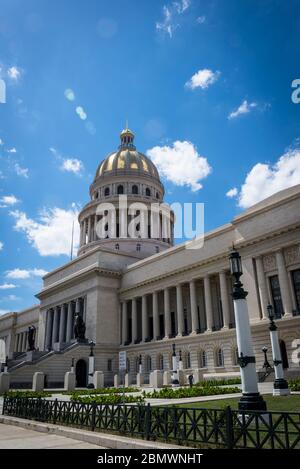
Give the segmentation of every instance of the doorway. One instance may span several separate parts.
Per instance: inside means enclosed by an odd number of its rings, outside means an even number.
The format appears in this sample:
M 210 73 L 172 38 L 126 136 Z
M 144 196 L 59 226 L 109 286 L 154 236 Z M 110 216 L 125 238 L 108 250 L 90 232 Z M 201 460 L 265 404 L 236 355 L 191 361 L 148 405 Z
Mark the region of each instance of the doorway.
M 76 387 L 86 387 L 87 385 L 87 366 L 85 360 L 81 359 L 77 361 L 76 366 Z

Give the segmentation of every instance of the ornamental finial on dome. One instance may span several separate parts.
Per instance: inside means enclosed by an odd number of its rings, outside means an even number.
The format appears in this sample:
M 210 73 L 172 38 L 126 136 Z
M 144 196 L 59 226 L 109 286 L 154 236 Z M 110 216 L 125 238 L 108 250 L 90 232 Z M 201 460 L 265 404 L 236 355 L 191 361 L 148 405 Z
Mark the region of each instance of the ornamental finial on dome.
M 126 120 L 126 128 L 122 130 L 121 134 L 120 135 L 121 143 L 120 147 L 122 148 L 126 147 L 135 148 L 133 144 L 134 138 L 134 134 L 128 127 L 128 120 Z

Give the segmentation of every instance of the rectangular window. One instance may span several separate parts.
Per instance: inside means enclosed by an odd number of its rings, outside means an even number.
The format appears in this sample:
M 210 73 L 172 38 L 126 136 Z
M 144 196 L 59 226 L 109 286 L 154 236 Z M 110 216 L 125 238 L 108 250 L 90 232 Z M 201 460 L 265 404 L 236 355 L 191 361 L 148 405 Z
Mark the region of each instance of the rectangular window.
M 300 311 L 300 269 L 293 271 L 292 274 L 293 286 L 295 294 L 297 311 Z
M 282 300 L 279 282 L 278 275 L 275 275 L 270 277 L 270 284 L 273 302 L 275 314 L 276 319 L 277 318 L 281 318 L 284 313 L 283 308 Z
M 110 359 L 108 359 L 107 365 L 107 369 L 108 371 L 112 371 L 112 360 Z

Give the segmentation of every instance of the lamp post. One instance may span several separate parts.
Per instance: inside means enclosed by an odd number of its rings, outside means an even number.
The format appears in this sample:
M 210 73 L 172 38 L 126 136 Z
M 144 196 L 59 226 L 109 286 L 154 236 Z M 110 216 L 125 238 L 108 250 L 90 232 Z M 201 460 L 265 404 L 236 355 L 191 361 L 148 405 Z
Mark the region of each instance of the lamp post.
M 269 362 L 268 363 L 267 352 L 268 351 L 267 347 L 264 346 L 262 349 L 262 351 L 264 354 L 264 359 L 263 368 L 267 369 L 266 370 L 266 371 L 271 368 L 272 368 Z
M 88 388 L 94 388 L 93 378 L 94 372 L 94 359 L 95 359 L 93 351 L 95 344 L 92 340 L 89 342 L 90 348 L 89 360 L 89 364 L 88 383 Z
M 172 350 L 173 348 L 172 357 L 172 386 L 178 386 L 179 384 L 177 369 L 177 359 L 176 355 L 175 344 L 172 344 Z
M 179 367 L 178 366 L 179 370 L 183 370 L 183 363 L 182 356 L 182 352 L 183 351 L 179 350 L 179 365 L 178 363 Z
M 244 289 L 240 279 L 243 273 L 241 258 L 238 252 L 234 248 L 229 256 L 231 272 L 234 282 L 232 295 L 234 304 L 234 309 L 238 351 L 238 361 L 240 368 L 243 394 L 238 405 L 238 409 L 242 411 L 261 410 L 266 411 L 266 404 L 258 390 L 258 383 L 255 363 L 255 359 L 252 342 L 250 325 L 246 297 L 248 293 Z
M 140 353 L 139 358 L 139 374 L 142 374 L 142 356 Z
M 275 380 L 273 386 L 273 395 L 276 396 L 288 395 L 290 392 L 288 388 L 288 384 L 284 377 L 284 373 L 283 369 L 281 352 L 279 343 L 277 326 L 274 321 L 275 317 L 273 307 L 270 303 L 267 307 L 268 315 L 270 322 L 269 326 L 271 343 L 272 349 L 273 360 L 275 372 Z

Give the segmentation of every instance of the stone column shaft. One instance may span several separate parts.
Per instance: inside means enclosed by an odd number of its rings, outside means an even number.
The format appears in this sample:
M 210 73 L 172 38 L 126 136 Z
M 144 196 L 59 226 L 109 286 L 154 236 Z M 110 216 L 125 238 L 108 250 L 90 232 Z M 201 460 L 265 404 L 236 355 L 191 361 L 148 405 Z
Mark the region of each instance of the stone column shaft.
M 52 341 L 52 345 L 58 341 L 58 335 L 59 317 L 59 310 L 57 305 L 54 310 L 53 326 Z
M 266 279 L 263 266 L 263 262 L 262 257 L 258 257 L 257 259 L 256 257 L 256 266 L 258 285 L 259 295 L 262 314 L 263 319 L 268 319 L 267 308 L 268 303 L 269 303 L 268 299 L 267 286 Z
M 292 301 L 290 291 L 289 281 L 283 253 L 282 251 L 276 251 L 276 261 L 278 270 L 278 274 L 280 286 L 283 308 L 285 316 L 292 316 Z
M 92 233 L 91 226 L 91 218 L 89 215 L 88 220 L 88 242 L 91 242 L 91 231 Z
M 164 317 L 165 333 L 165 337 L 168 338 L 171 334 L 171 323 L 170 304 L 170 292 L 169 288 L 165 288 L 164 291 Z
M 132 301 L 132 342 L 133 344 L 137 341 L 138 337 L 138 333 L 137 310 L 137 303 L 136 298 L 133 298 Z
M 146 295 L 143 295 L 142 298 L 142 338 L 143 342 L 145 342 L 149 335 L 148 313 L 147 310 L 147 299 Z
M 73 315 L 72 302 L 69 302 L 68 304 L 67 317 L 67 321 L 66 338 L 66 342 L 70 342 L 72 338 L 73 334 L 72 328 L 73 324 Z
M 192 334 L 196 334 L 199 329 L 199 323 L 197 307 L 196 285 L 195 280 L 194 279 L 189 283 L 190 295 L 191 314 L 192 326 Z
M 229 328 L 230 318 L 229 300 L 228 289 L 227 285 L 226 272 L 222 270 L 219 274 L 220 289 L 221 297 L 222 308 L 223 318 L 223 327 L 225 328 Z
M 45 347 L 47 350 L 51 348 L 52 342 L 52 338 L 53 320 L 53 310 L 48 310 L 46 314 L 47 314 L 46 325 L 46 334 Z
M 125 300 L 122 304 L 122 343 L 124 346 L 128 339 L 128 324 L 127 307 L 127 303 Z
M 212 331 L 213 325 L 213 317 L 212 304 L 211 291 L 210 280 L 209 276 L 205 276 L 207 277 L 204 277 L 204 287 L 205 303 L 206 317 L 207 327 L 207 331 Z
M 65 342 L 65 334 L 66 316 L 66 309 L 64 304 L 61 305 L 60 315 L 60 319 L 59 334 L 59 342 L 61 343 Z
M 184 332 L 184 319 L 183 306 L 182 289 L 182 285 L 180 284 L 176 286 L 176 298 L 177 308 L 177 312 L 178 336 L 182 336 Z
M 158 304 L 158 294 L 157 292 L 153 292 L 152 296 L 153 312 L 153 339 L 156 340 L 157 340 L 160 335 L 159 324 Z

